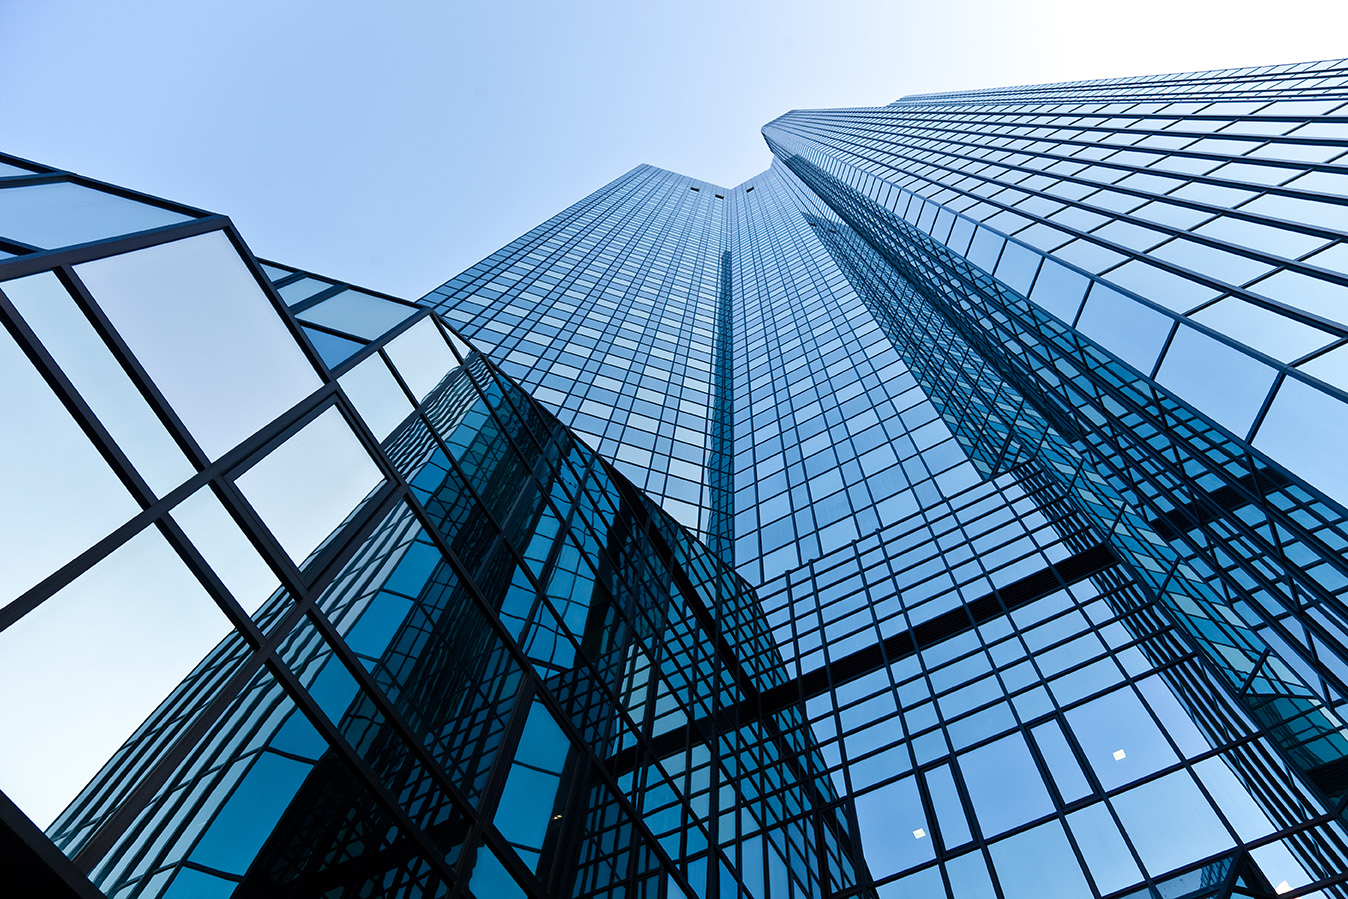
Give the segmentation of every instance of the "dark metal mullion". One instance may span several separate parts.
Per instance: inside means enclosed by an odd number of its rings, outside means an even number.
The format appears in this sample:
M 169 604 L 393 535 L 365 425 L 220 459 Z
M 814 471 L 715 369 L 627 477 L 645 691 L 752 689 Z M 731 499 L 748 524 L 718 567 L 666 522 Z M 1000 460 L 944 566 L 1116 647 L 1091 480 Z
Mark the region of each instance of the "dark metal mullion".
M 347 285 L 322 282 L 328 285 L 308 297 L 288 305 L 287 307 L 292 315 L 298 317 L 299 313 L 313 307 L 330 298 L 351 288 Z M 303 278 L 309 278 L 313 280 L 320 280 L 304 274 Z M 277 292 L 280 297 L 280 288 L 276 287 Z M 285 302 L 283 295 L 281 300 Z
M 1121 389 L 1111 383 L 1096 384 L 1094 380 L 1087 378 L 1090 383 L 1094 384 L 1097 390 L 1102 390 L 1116 401 L 1146 418 L 1156 418 L 1145 410 L 1138 406 L 1136 402 L 1122 393 Z M 1306 535 L 1298 525 L 1289 525 L 1289 529 L 1298 534 L 1300 538 L 1307 541 L 1312 545 L 1319 545 L 1323 543 L 1307 533 Z M 1159 459 L 1165 467 L 1173 471 L 1175 467 L 1158 455 L 1158 451 L 1153 451 L 1152 456 Z M 1077 358 L 1071 358 L 1074 367 L 1080 369 L 1080 364 Z M 1082 354 L 1083 349 L 1079 349 L 1072 355 L 1078 358 Z M 1098 409 L 1100 404 L 1093 398 L 1090 403 Z M 1187 480 L 1187 476 L 1181 472 L 1180 477 L 1181 482 Z M 1085 394 L 1079 387 L 1074 387 L 1077 392 Z M 1004 326 L 999 325 L 999 330 L 1005 330 Z M 1077 337 L 1078 346 L 1081 338 Z M 1275 463 L 1274 467 L 1282 470 Z M 1266 403 L 1269 397 L 1266 395 Z M 1044 353 L 1040 353 L 1041 358 Z
M 459 582 L 473 599 L 500 643 L 518 666 L 523 680 L 536 685 L 539 678 L 528 659 L 505 630 L 493 605 L 480 591 L 465 565 L 434 525 L 434 520 L 421 504 L 401 473 L 395 470 L 395 480 L 424 532 L 446 560 Z M 535 688 L 537 697 L 543 702 L 555 719 L 559 721 L 573 746 L 584 746 L 589 754 L 594 751 L 582 740 L 577 738 L 579 732 L 567 714 L 546 690 Z M 591 768 L 602 771 L 601 777 L 632 820 L 638 822 L 642 819 L 605 767 L 590 754 Z M 489 515 L 475 491 L 420 408 L 417 413 L 449 463 L 480 506 L 483 513 Z M 498 526 L 495 539 L 498 546 L 509 546 Z M 666 856 L 664 863 L 672 870 L 678 870 Z M 363 424 L 357 430 L 364 435 L 366 430 Z M 644 740 L 644 735 L 637 729 L 638 738 Z M 657 851 L 663 855 L 663 849 L 657 843 Z
M 927 165 L 955 176 L 973 178 L 982 183 L 1012 189 L 1061 204 L 1067 208 L 1083 209 L 1114 220 L 1137 224 L 1173 237 L 1183 237 L 1204 245 L 1262 262 L 1272 261 L 1275 267 L 1297 271 L 1304 268 L 1318 275 L 1328 275 L 1332 283 L 1348 283 L 1348 279 L 1341 273 L 1305 265 L 1298 260 L 1262 253 L 1252 248 L 1228 243 L 1208 236 L 1180 230 L 1165 230 L 1171 227 L 1135 217 L 1131 214 L 1110 210 L 1106 213 L 1084 205 L 1090 195 L 1076 200 L 1068 200 L 1040 189 L 1007 184 L 981 174 L 962 171 L 947 163 L 921 162 Z M 1150 201 L 1158 200 L 1172 203 L 1216 216 L 1225 216 L 1258 224 L 1282 221 L 1237 209 L 1219 208 L 1209 204 L 1161 194 L 1149 193 L 1136 188 L 1098 182 L 1060 173 L 1049 175 L 1020 163 L 993 162 L 977 157 L 966 156 L 955 153 L 943 154 L 970 162 L 996 165 L 1009 170 L 1044 176 L 1098 190 L 1107 189 Z M 1221 187 L 1251 191 L 1258 196 L 1271 194 L 1298 199 L 1325 199 L 1348 206 L 1348 197 L 1340 198 L 1329 195 L 1315 195 L 1289 189 L 1209 178 L 1205 176 L 1189 175 L 1183 176 L 1146 167 L 1138 168 L 1121 163 L 1109 163 L 1104 160 L 1089 160 L 1090 165 L 1103 165 L 1125 171 L 1129 174 L 1146 174 L 1161 175 L 1189 183 L 1201 183 Z M 1131 258 L 1138 257 L 1138 251 L 1114 243 L 1062 223 L 1054 222 L 1043 216 L 1035 215 L 1029 217 L 1038 222 L 1095 243 Z M 1024 216 L 1016 207 L 991 197 L 987 197 L 928 178 L 927 182 L 970 198 Z M 1333 240 L 1348 240 L 1344 232 L 1338 232 L 1294 222 L 1291 231 Z M 1172 268 L 1193 280 L 1209 281 L 1208 276 L 1190 273 L 1167 261 L 1148 258 L 1148 261 L 1163 268 Z M 1032 155 L 1040 159 L 1083 164 L 1079 157 L 1065 157 L 1037 153 Z M 1211 159 L 1230 163 L 1246 158 L 1211 155 Z M 921 196 L 910 188 L 900 187 L 887 179 L 871 175 L 912 195 Z M 1223 286 L 1221 292 L 1245 291 L 1239 285 Z M 799 133 L 800 138 L 822 145 L 818 139 Z M 1258 304 L 1271 308 L 1268 300 L 1259 296 Z M 1307 170 L 1322 170 L 1324 165 L 1307 166 Z M 978 145 L 967 141 L 946 141 L 950 143 Z M 849 161 L 848 166 L 859 171 L 865 171 Z M 986 228 L 980 220 L 968 219 Z M 1342 324 L 1330 322 L 1332 326 L 1342 328 Z M 936 203 L 940 208 L 949 208 L 943 203 Z M 1088 275 L 1094 280 L 1104 275 Z M 1167 152 L 1161 156 L 1181 155 Z M 1033 250 L 1041 255 L 1049 255 L 1043 251 Z M 1082 146 L 1095 146 L 1083 141 Z M 902 154 L 894 154 L 901 159 L 906 157 Z M 1316 323 L 1318 327 L 1324 328 L 1324 323 Z M 967 218 L 962 212 L 955 215 Z
M 189 429 L 116 329 L 110 319 L 71 267 L 65 264 L 54 271 L 74 300 L 76 305 L 91 323 L 94 329 L 175 443 L 195 469 L 201 470 L 210 467 L 211 459 L 201 447 Z
M 8 252 L 17 256 L 37 252 L 41 252 L 43 249 L 35 245 L 20 242 L 11 238 L 0 237 L 0 251 Z M 5 259 L 0 259 L 0 271 L 4 271 L 3 266 L 7 266 L 9 260 Z
M 222 229 L 228 225 L 229 219 L 223 215 L 209 214 L 202 217 L 123 235 L 15 257 L 0 262 L 0 272 L 7 278 L 47 271 L 59 266 L 72 266 L 97 259 L 142 249 Z
M 336 724 L 332 722 L 309 694 L 297 676 L 289 670 L 274 647 L 266 655 L 266 668 L 281 686 L 283 691 L 310 722 L 339 757 L 358 778 L 390 818 L 398 825 L 404 836 L 412 841 L 420 852 L 423 860 L 431 866 L 447 885 L 454 885 L 457 879 L 453 868 L 444 862 L 444 855 L 434 842 L 410 817 L 396 797 L 382 782 L 360 755 L 346 740 Z
M 265 651 L 253 648 L 238 664 L 236 669 L 198 710 L 193 721 L 179 732 L 169 748 L 147 771 L 139 783 L 118 806 L 98 822 L 93 832 L 72 859 L 84 871 L 94 871 L 168 780 L 169 776 L 200 746 L 200 742 L 209 732 L 262 668 L 265 660 Z
M 113 846 L 124 828 L 130 825 L 180 763 L 198 748 L 200 740 L 219 723 L 219 718 L 248 684 L 268 655 L 272 655 L 289 636 L 296 624 L 313 604 L 313 598 L 287 584 L 283 575 L 282 583 L 294 600 L 290 609 L 264 634 L 255 626 L 238 629 L 252 650 L 239 664 L 238 670 L 230 676 L 199 711 L 195 720 L 178 734 L 172 745 L 147 773 L 140 784 L 113 813 L 100 822 L 97 833 L 88 840 L 75 858 L 87 860 L 90 871 Z M 364 541 L 353 539 L 349 551 L 354 552 Z

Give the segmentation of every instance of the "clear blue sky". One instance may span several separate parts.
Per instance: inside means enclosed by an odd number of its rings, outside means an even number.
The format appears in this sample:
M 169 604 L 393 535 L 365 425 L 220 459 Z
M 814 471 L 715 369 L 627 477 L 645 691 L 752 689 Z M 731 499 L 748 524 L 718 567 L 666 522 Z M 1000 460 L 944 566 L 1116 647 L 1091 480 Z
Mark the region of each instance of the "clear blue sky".
M 880 105 L 914 92 L 1307 60 L 1348 55 L 1348 3 L 1323 0 L 1133 0 L 1125 3 L 1071 0 L 947 0 L 943 3 L 866 0 L 744 2 L 472 2 L 241 0 L 0 0 L 0 150 L 231 215 L 256 254 L 408 297 L 419 296 L 537 223 L 641 161 L 731 186 L 766 167 L 769 157 L 757 129 L 789 108 Z

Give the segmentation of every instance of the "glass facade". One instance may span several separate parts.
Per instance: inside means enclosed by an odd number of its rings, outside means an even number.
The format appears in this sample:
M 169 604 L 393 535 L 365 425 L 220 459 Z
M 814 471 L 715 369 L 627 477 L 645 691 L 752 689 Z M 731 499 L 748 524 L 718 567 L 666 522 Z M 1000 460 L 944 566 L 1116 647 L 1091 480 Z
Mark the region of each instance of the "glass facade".
M 1188 899 L 1235 896 L 1348 897 L 1348 606 L 1348 488 L 1339 448 L 1348 420 L 1341 354 L 1348 353 L 1348 64 L 1322 63 L 909 97 L 879 109 L 793 111 L 763 126 L 773 166 L 733 189 L 640 165 L 414 303 L 254 258 L 227 219 L 16 160 L 0 159 L 0 353 L 9 480 L 0 631 L 0 811 L 7 851 L 51 893 L 88 896 L 869 897 Z

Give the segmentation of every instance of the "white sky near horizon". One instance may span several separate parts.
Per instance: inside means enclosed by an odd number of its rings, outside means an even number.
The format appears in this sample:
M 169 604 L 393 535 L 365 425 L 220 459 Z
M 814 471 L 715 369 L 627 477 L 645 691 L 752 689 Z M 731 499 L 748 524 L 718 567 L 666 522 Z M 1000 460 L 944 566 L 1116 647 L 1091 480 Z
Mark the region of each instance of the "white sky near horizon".
M 760 125 L 791 108 L 882 105 L 910 93 L 1348 57 L 1348 3 L 1325 0 L 1134 0 L 1130 2 L 954 0 L 938 3 L 869 0 L 643 3 L 584 0 L 569 3 L 310 0 L 122 0 L 0 0 L 0 150 L 231 216 L 257 255 L 414 299 L 641 161 L 731 186 L 768 166 Z

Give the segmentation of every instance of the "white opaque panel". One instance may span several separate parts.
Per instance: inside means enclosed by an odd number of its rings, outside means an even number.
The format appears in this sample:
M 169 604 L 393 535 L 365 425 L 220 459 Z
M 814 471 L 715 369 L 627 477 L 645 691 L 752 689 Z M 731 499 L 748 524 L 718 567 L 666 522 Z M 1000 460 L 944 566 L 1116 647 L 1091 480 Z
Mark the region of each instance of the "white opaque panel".
M 231 629 L 227 619 L 158 531 L 152 528 L 142 532 L 0 634 L 0 715 L 6 723 L 5 738 L 0 741 L 0 787 L 41 828 L 49 825 L 136 729 Z
M 76 271 L 126 343 L 209 457 L 215 459 L 280 415 L 322 384 L 318 375 L 223 232 L 210 233 L 76 266 Z
M 383 441 L 413 411 L 414 407 L 382 358 L 375 355 L 364 360 L 340 378 L 339 383 L 377 439 Z
M 329 408 L 236 479 L 236 484 L 295 564 L 305 561 L 383 479 L 379 470 L 337 408 Z
M 140 511 L 139 506 L 4 328 L 0 328 L 0 421 L 5 422 L 4 439 L 0 439 L 0 469 L 6 473 L 3 489 L 4 502 L 9 514 L 0 517 L 0 606 L 6 605 Z
M 418 401 L 423 400 L 444 378 L 447 373 L 459 364 L 435 325 L 428 316 L 389 343 L 386 348 L 389 357 Z
M 162 496 L 195 473 L 194 468 L 136 386 L 56 276 L 49 272 L 5 282 L 0 286 L 88 404 L 152 490 Z
M 245 611 L 251 615 L 280 587 L 280 581 L 208 486 L 200 489 L 173 509 L 172 517 Z

